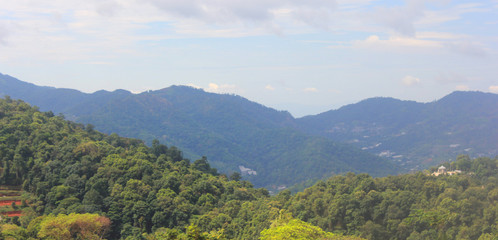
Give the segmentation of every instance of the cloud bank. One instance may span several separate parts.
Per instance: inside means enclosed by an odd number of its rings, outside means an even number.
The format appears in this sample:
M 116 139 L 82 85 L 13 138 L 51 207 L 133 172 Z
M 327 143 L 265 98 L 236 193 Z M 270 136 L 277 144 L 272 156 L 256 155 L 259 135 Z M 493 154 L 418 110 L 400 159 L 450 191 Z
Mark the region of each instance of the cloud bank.
M 498 94 L 498 85 L 492 85 L 494 86 L 490 86 L 489 89 L 490 92 Z
M 251 0 L 253 1 L 242 0 L 145 0 L 149 4 L 156 7 L 166 14 L 183 19 L 188 19 L 209 24 L 226 26 L 239 24 L 247 26 L 263 26 L 269 28 L 278 29 L 285 28 L 283 21 L 294 21 L 311 26 L 323 28 L 327 28 L 337 5 L 336 1 L 332 0 L 310 0 L 306 1 L 296 0 Z

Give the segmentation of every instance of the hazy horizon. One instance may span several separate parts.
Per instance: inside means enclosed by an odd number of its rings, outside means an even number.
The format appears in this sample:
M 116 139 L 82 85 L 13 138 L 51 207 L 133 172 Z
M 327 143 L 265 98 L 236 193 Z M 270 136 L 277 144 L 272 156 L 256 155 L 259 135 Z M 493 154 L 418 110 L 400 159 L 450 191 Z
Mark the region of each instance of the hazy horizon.
M 297 116 L 313 114 L 371 97 L 382 96 L 425 102 L 432 101 L 456 90 L 475 90 L 498 93 L 498 2 L 494 0 L 482 1 L 420 0 L 392 1 L 348 0 L 298 1 L 294 0 L 250 1 L 227 0 L 215 1 L 110 0 L 96 1 L 55 0 L 51 1 L 3 1 L 0 16 L 0 70 L 19 79 L 41 85 L 76 89 L 85 92 L 123 88 L 136 93 L 172 85 L 192 85 L 216 93 L 233 93 L 277 109 L 285 109 Z
M 393 98 L 404 101 L 415 101 L 421 103 L 427 103 L 438 100 L 450 94 L 455 91 L 452 91 L 434 99 L 427 101 L 421 101 L 410 99 L 397 98 L 390 96 L 373 96 L 357 100 L 357 101 L 345 103 L 341 105 L 330 103 L 331 106 L 338 106 L 336 107 L 329 107 L 331 108 L 324 107 L 323 110 L 319 110 L 316 112 L 311 112 L 311 109 L 303 105 L 299 106 L 299 103 L 295 104 L 297 103 L 282 104 L 282 107 L 269 105 L 265 103 L 257 101 L 245 96 L 239 94 L 235 94 L 249 100 L 280 111 L 288 111 L 293 117 L 298 118 L 311 115 L 316 115 L 328 111 L 332 110 L 336 110 L 347 105 L 354 104 L 367 99 L 376 97 Z M 102 89 L 90 92 L 86 92 L 79 89 L 71 88 L 61 88 L 54 86 L 44 86 L 40 85 L 30 82 L 22 80 L 8 74 L 0 72 L 2 74 L 10 76 L 19 80 L 27 83 L 34 84 L 40 87 L 48 87 L 62 89 L 70 89 L 79 91 L 86 94 L 92 94 L 101 91 L 106 91 L 111 92 L 119 90 L 124 90 L 132 93 L 133 94 L 140 94 L 145 93 L 149 91 L 156 91 L 174 86 L 183 86 L 196 88 L 201 89 L 206 92 L 222 94 L 233 94 L 235 93 L 222 93 L 210 91 L 207 89 L 199 88 L 195 86 L 187 85 L 172 85 L 161 87 L 163 88 L 146 90 L 141 92 L 133 92 L 128 89 L 118 88 L 110 90 Z M 297 109 L 302 108 L 308 111 L 302 111 L 311 113 L 301 115 L 297 114 L 291 110 L 284 108 L 287 106 L 291 106 L 291 109 Z M 461 90 L 454 90 L 457 91 L 463 91 Z

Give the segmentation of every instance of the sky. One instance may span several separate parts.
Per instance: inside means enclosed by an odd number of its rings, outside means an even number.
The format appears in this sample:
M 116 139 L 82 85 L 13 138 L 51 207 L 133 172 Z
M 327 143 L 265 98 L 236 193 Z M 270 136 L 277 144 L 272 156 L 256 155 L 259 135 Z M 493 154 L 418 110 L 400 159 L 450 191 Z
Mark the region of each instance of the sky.
M 0 0 L 0 72 L 37 85 L 76 89 L 89 93 L 101 90 L 125 89 L 136 93 L 164 88 L 173 85 L 190 85 L 211 92 L 236 94 L 278 110 L 287 110 L 296 117 L 319 113 L 372 97 L 381 96 L 423 102 L 434 101 L 456 90 L 473 90 L 498 93 L 498 0 L 476 1 L 426 0 L 386 1 L 364 0 L 88 0 Z

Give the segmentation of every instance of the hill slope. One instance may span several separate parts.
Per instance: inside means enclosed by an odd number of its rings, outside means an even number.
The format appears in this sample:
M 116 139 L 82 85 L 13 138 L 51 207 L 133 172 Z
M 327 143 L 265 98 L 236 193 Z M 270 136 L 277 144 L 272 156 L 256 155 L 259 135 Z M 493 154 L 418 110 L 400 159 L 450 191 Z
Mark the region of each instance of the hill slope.
M 160 90 L 134 94 L 121 90 L 111 92 L 101 91 L 91 94 L 77 93 L 66 100 L 65 96 L 56 89 L 39 87 L 24 83 L 33 93 L 30 98 L 25 98 L 30 103 L 38 106 L 43 110 L 51 110 L 57 113 L 63 113 L 71 119 L 83 123 L 91 123 L 98 129 L 107 133 L 117 133 L 124 136 L 140 138 L 150 143 L 154 139 L 158 139 L 162 142 L 182 148 L 188 157 L 195 158 L 206 155 L 213 166 L 224 172 L 242 171 L 243 175 L 257 186 L 265 186 L 274 188 L 327 177 L 333 174 L 345 172 L 365 172 L 378 176 L 395 173 L 398 169 L 388 161 L 347 145 L 338 143 L 322 137 L 311 136 L 296 129 L 295 119 L 287 112 L 280 112 L 237 96 L 208 93 L 201 90 L 188 87 L 174 86 Z M 25 92 L 4 90 L 0 92 L 15 98 L 24 98 Z M 22 81 L 4 77 L 0 84 L 7 85 L 11 82 L 22 85 Z M 51 94 L 56 103 L 45 98 L 43 94 Z M 0 85 L 0 89 L 18 89 L 25 86 L 16 86 L 7 88 Z M 72 102 L 67 105 L 60 102 Z
M 70 122 L 49 112 L 43 113 L 23 102 L 0 98 L 0 186 L 23 186 L 21 218 L 2 216 L 0 239 L 259 239 L 291 239 L 299 235 L 301 240 L 318 238 L 360 240 L 359 236 L 374 240 L 433 239 L 495 239 L 498 233 L 498 191 L 496 187 L 498 176 L 498 158 L 479 158 L 472 161 L 468 156 L 459 156 L 455 162 L 445 164 L 447 168 L 461 170 L 461 174 L 433 176 L 428 172 L 376 178 L 363 174 L 350 173 L 321 181 L 302 192 L 292 196 L 287 190 L 271 197 L 266 189 L 256 189 L 248 182 L 217 174 L 203 158 L 192 162 L 182 158 L 179 150 L 155 143 L 149 148 L 139 140 L 122 138 L 115 134 L 105 135 L 83 125 Z M 353 234 L 357 236 L 342 236 L 336 233 Z
M 411 101 L 402 101 L 390 98 L 373 98 L 316 115 L 297 119 L 300 128 L 309 133 L 319 135 L 338 141 L 353 143 L 367 151 L 399 161 L 408 168 L 421 169 L 445 161 L 453 159 L 459 154 L 465 153 L 474 156 L 495 156 L 498 152 L 498 94 L 475 92 L 455 92 L 439 100 L 425 104 Z
M 53 218 L 59 214 L 82 213 L 98 213 L 111 219 L 109 239 L 141 239 L 142 234 L 150 233 L 159 228 L 173 228 L 181 230 L 188 226 L 190 219 L 208 212 L 230 201 L 246 201 L 259 198 L 266 199 L 269 195 L 267 189 L 256 189 L 247 181 L 229 180 L 212 169 L 204 158 L 191 162 L 181 157 L 181 152 L 176 149 L 157 144 L 150 148 L 144 145 L 140 140 L 123 138 L 115 134 L 105 135 L 83 125 L 67 121 L 49 112 L 41 112 L 21 101 L 8 98 L 0 100 L 0 185 L 13 186 L 21 186 L 26 193 L 23 197 L 30 205 L 22 210 L 23 220 L 10 220 L 3 215 L 2 224 L 10 222 L 26 227 L 28 231 L 15 233 L 10 237 L 5 237 L 9 232 L 1 226 L 0 239 L 47 239 L 39 228 L 52 228 L 51 232 L 59 237 L 47 237 L 51 239 L 76 239 L 76 236 L 61 237 L 67 229 L 58 230 L 62 224 L 40 227 L 40 220 Z M 265 222 L 253 234 L 257 234 L 270 224 Z M 52 214 L 41 218 L 36 216 Z M 59 223 L 67 221 L 59 219 Z

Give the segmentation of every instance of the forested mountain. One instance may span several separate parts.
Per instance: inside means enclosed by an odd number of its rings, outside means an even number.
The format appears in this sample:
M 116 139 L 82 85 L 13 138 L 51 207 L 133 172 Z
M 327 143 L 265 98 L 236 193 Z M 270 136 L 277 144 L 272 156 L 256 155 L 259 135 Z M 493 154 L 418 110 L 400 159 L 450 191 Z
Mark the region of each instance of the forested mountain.
M 381 176 L 395 173 L 400 169 L 387 160 L 348 145 L 335 142 L 323 137 L 313 136 L 298 130 L 295 120 L 288 112 L 278 111 L 233 95 L 208 93 L 201 90 L 183 86 L 174 86 L 160 90 L 135 94 L 122 90 L 111 92 L 101 91 L 91 94 L 76 92 L 66 98 L 68 90 L 34 86 L 2 74 L 0 78 L 0 94 L 5 94 L 15 98 L 21 98 L 43 110 L 50 110 L 56 113 L 62 113 L 69 119 L 84 123 L 92 123 L 97 129 L 107 133 L 117 133 L 123 136 L 141 138 L 150 144 L 154 138 L 170 146 L 176 146 L 183 150 L 188 158 L 199 158 L 204 155 L 209 158 L 211 164 L 222 172 L 241 172 L 244 177 L 258 186 L 264 186 L 274 189 L 282 188 L 301 182 L 322 179 L 335 174 L 349 172 L 366 172 L 375 176 Z
M 5 75 L 0 75 L 0 94 L 22 99 L 45 110 L 63 113 L 68 119 L 95 125 L 97 130 L 143 139 L 149 144 L 155 139 L 170 146 L 176 146 L 182 149 L 188 158 L 197 158 L 206 155 L 214 167 L 225 173 L 239 171 L 249 180 L 258 186 L 277 188 L 305 181 L 311 182 L 341 172 L 366 172 L 374 176 L 379 176 L 396 173 L 399 169 L 390 163 L 400 164 L 405 171 L 426 168 L 455 158 L 459 154 L 466 154 L 472 157 L 487 156 L 493 157 L 498 154 L 498 94 L 477 92 L 455 92 L 439 100 L 427 104 L 390 98 L 373 98 L 316 115 L 295 119 L 287 112 L 275 110 L 234 95 L 208 93 L 201 90 L 182 86 L 174 86 L 160 90 L 134 94 L 124 90 L 117 90 L 113 92 L 99 91 L 92 94 L 86 94 L 74 90 L 35 86 Z M 345 144 L 353 145 L 365 151 L 360 151 Z
M 497 239 L 498 235 L 498 158 L 493 159 L 485 157 L 471 161 L 468 156 L 462 155 L 451 164 L 445 163 L 447 168 L 460 169 L 462 173 L 455 175 L 448 175 L 432 176 L 429 171 L 374 179 L 365 174 L 338 176 L 319 182 L 314 186 L 294 196 L 286 205 L 288 210 L 292 212 L 297 218 L 316 225 L 328 231 L 343 231 L 350 234 L 359 232 L 362 237 L 374 240 L 397 239 L 422 240 L 445 239 L 473 239 L 486 240 Z
M 266 189 L 255 189 L 250 182 L 240 180 L 238 174 L 228 177 L 217 173 L 203 157 L 193 162 L 184 158 L 178 149 L 159 144 L 156 140 L 149 148 L 139 140 L 98 133 L 92 126 L 73 123 L 49 112 L 43 113 L 23 102 L 0 98 L 0 186 L 22 188 L 23 206 L 12 206 L 21 209 L 21 217 L 3 217 L 0 221 L 0 239 L 262 239 L 306 239 L 359 240 L 363 238 L 375 240 L 422 240 L 447 239 L 494 240 L 498 234 L 498 158 L 481 157 L 473 160 L 463 155 L 450 163 L 443 163 L 448 170 L 460 170 L 460 174 L 433 176 L 430 171 L 378 178 L 373 178 L 367 174 L 350 173 L 329 178 L 293 196 L 287 189 L 272 197 Z
M 58 109 L 65 109 L 80 103 L 87 99 L 88 95 L 79 91 L 70 89 L 62 89 L 50 87 L 43 87 L 21 81 L 8 75 L 0 74 L 0 97 L 4 97 L 6 95 L 10 96 L 15 99 L 22 99 L 29 103 L 40 102 L 38 106 L 43 111 L 52 111 L 57 112 Z
M 259 214 L 254 212 L 253 203 L 268 201 L 269 190 L 253 188 L 251 183 L 239 180 L 240 175 L 235 174 L 230 180 L 224 175 L 219 175 L 204 158 L 191 162 L 183 157 L 178 149 L 154 142 L 150 149 L 139 140 L 123 138 L 115 134 L 105 135 L 94 130 L 90 125 L 85 126 L 67 121 L 49 112 L 43 113 L 23 102 L 7 98 L 0 101 L 0 179 L 2 189 L 11 187 L 24 190 L 22 206 L 11 205 L 16 209 L 21 209 L 19 216 L 11 217 L 2 216 L 0 220 L 0 239 L 210 239 L 258 239 L 260 232 L 269 227 L 278 216 L 279 208 L 275 205 L 270 215 L 266 208 L 256 220 L 246 216 Z M 345 239 L 338 235 L 332 235 L 307 223 L 291 221 L 288 227 L 299 230 L 303 226 L 313 230 L 311 234 L 318 236 L 330 236 L 334 239 Z M 208 221 L 210 225 L 201 229 L 193 223 L 195 219 Z M 229 212 L 212 216 L 212 212 L 222 207 Z M 265 236 L 277 235 L 270 230 Z
M 310 223 L 330 232 L 357 235 L 372 240 L 433 240 L 437 239 L 454 240 L 464 239 L 475 240 L 495 240 L 498 236 L 498 158 L 483 157 L 472 160 L 466 155 L 461 155 L 451 163 L 445 163 L 447 168 L 462 170 L 460 174 L 434 176 L 428 171 L 378 178 L 373 178 L 367 174 L 349 174 L 333 177 L 317 183 L 313 186 L 292 196 L 287 189 L 268 199 L 259 199 L 249 204 L 253 211 L 248 217 L 252 219 L 265 219 L 266 216 L 274 214 L 278 209 L 300 220 Z M 230 215 L 234 206 L 225 206 L 214 210 L 193 222 L 201 229 L 208 230 L 213 226 L 209 219 L 222 214 Z M 233 222 L 238 220 L 225 217 Z
M 455 92 L 439 100 L 428 103 L 420 103 L 389 98 L 374 98 L 365 100 L 358 103 L 345 106 L 339 109 L 297 119 L 298 124 L 304 131 L 338 141 L 351 143 L 369 152 L 392 159 L 410 169 L 422 169 L 440 162 L 453 159 L 459 154 L 467 154 L 475 157 L 482 156 L 494 156 L 498 154 L 498 94 L 475 92 Z
M 248 181 L 230 181 L 223 175 L 219 175 L 212 169 L 204 158 L 193 162 L 183 158 L 179 150 L 155 143 L 150 149 L 139 140 L 121 138 L 115 134 L 105 135 L 94 130 L 89 126 L 72 123 L 50 113 L 42 113 L 20 101 L 8 100 L 0 99 L 0 155 L 1 167 L 0 184 L 10 186 L 21 185 L 28 194 L 29 208 L 25 209 L 21 222 L 26 228 L 30 221 L 38 221 L 36 216 L 42 214 L 98 213 L 107 216 L 112 222 L 111 230 L 108 236 L 113 239 L 130 236 L 137 236 L 162 227 L 184 229 L 192 216 L 202 214 L 228 202 L 254 199 L 268 196 L 268 191 L 264 189 L 254 189 Z M 32 231 L 40 231 L 40 225 L 34 229 L 28 229 L 27 235 Z M 49 239 L 64 239 L 55 237 Z

